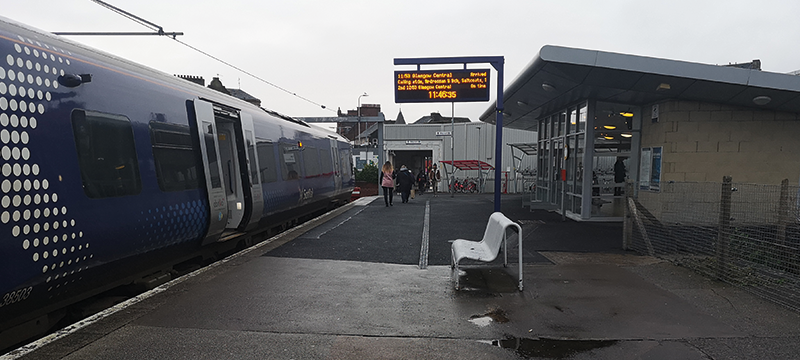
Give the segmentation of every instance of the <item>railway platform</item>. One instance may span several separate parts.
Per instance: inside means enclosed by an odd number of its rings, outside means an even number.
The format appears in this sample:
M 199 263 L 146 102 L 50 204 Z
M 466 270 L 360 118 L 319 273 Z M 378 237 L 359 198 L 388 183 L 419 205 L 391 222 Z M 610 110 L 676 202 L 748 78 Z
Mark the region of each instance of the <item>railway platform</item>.
M 36 342 L 3 355 L 0 359 L 518 359 L 791 359 L 800 355 L 800 315 L 736 288 L 703 277 L 669 262 L 621 250 L 622 224 L 563 222 L 557 214 L 522 207 L 524 196 L 503 196 L 502 212 L 523 226 L 524 292 L 517 291 L 513 266 L 505 271 L 500 263 L 467 268 L 465 290 L 454 290 L 448 239 L 480 239 L 493 206 L 491 194 L 423 195 L 403 204 L 396 198 L 392 207 L 386 207 L 381 196 L 362 198 L 214 264 L 159 287 Z M 509 262 L 516 258 L 517 247 L 509 248 Z

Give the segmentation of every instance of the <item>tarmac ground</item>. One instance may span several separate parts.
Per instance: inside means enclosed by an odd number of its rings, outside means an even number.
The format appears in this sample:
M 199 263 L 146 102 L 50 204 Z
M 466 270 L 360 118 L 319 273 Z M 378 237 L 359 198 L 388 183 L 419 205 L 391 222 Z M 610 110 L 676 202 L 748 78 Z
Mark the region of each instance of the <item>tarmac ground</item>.
M 467 264 L 463 274 L 454 274 L 449 265 L 449 241 L 458 238 L 478 240 L 493 209 L 492 194 L 422 195 L 403 205 L 397 197 L 392 207 L 385 206 L 382 197 L 363 198 L 217 263 L 176 280 L 38 342 L 3 355 L 2 359 L 449 359 L 800 359 L 800 315 L 737 288 L 697 275 L 690 270 L 656 258 L 638 255 L 621 250 L 622 224 L 563 221 L 558 214 L 523 207 L 525 196 L 503 195 L 502 213 L 523 225 L 524 292 L 516 289 L 516 266 L 503 267 L 501 263 Z M 519 239 L 515 238 L 509 250 L 509 260 L 515 262 Z M 454 277 L 459 275 L 465 290 L 454 290 Z

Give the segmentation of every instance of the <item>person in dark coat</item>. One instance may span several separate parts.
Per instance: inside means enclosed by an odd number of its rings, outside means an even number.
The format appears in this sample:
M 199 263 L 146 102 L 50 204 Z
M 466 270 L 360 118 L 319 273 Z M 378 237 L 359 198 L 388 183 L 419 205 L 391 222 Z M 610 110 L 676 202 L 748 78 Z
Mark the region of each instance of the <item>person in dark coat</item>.
M 614 179 L 615 185 L 619 185 L 620 183 L 624 183 L 626 179 L 626 175 L 627 171 L 624 163 L 624 159 L 622 157 L 618 157 L 614 166 Z M 614 196 L 621 196 L 623 192 L 623 188 L 620 186 L 615 186 L 614 191 Z
M 427 187 L 427 176 L 426 171 L 422 167 L 417 175 L 417 183 L 418 187 L 419 195 L 422 195 Z
M 429 182 L 432 186 L 434 197 L 438 196 L 437 195 L 438 182 L 441 180 L 441 176 L 436 164 L 433 164 L 431 169 L 429 171 L 428 176 L 428 180 Z
M 402 203 L 407 203 L 409 199 L 411 190 L 415 182 L 415 177 L 411 171 L 404 165 L 402 165 L 396 176 L 397 186 L 401 194 Z

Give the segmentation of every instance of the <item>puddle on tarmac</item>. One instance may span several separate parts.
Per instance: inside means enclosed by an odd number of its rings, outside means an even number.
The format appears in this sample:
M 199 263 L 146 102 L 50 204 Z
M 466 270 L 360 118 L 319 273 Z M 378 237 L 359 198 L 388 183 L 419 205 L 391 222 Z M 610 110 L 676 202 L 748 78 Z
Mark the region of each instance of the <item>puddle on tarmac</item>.
M 490 317 L 486 316 L 482 316 L 484 317 L 470 318 L 468 321 L 480 327 L 485 327 L 489 325 L 490 325 L 493 320 Z
M 485 327 L 489 325 L 493 322 L 501 323 L 505 323 L 509 321 L 508 317 L 507 317 L 505 312 L 501 309 L 495 309 L 483 315 L 475 315 L 471 317 L 468 321 L 480 327 Z
M 507 349 L 514 350 L 517 354 L 526 358 L 544 358 L 563 359 L 568 358 L 580 353 L 611 346 L 617 343 L 617 340 L 564 340 L 541 338 L 532 339 L 528 338 L 517 338 L 509 337 L 504 339 L 492 341 L 492 345 Z

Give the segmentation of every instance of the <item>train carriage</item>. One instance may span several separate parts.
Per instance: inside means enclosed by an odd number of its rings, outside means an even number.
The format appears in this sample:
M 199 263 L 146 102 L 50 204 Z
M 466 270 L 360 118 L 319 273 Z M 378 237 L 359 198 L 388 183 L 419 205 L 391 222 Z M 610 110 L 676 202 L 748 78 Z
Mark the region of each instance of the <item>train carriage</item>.
M 0 349 L 21 341 L 19 328 L 42 332 L 54 322 L 53 311 L 97 293 L 160 271 L 222 243 L 240 241 L 257 232 L 290 223 L 298 218 L 349 200 L 353 185 L 351 146 L 343 137 L 178 78 L 147 68 L 0 17 L 0 258 Z

